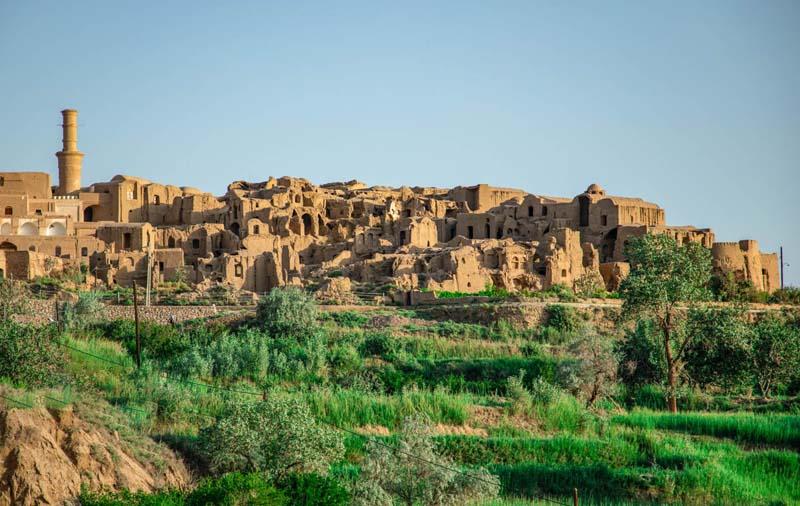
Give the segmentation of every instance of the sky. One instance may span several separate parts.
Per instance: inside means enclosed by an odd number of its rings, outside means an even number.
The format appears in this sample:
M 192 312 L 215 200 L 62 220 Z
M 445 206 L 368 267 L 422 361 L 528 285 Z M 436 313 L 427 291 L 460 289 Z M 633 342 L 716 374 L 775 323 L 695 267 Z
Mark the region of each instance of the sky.
M 668 224 L 712 227 L 719 242 L 755 238 L 767 252 L 785 246 L 786 284 L 800 285 L 800 4 L 797 0 L 611 1 L 420 1 L 256 2 L 0 1 L 0 170 L 36 170 L 58 175 L 55 153 L 60 147 L 60 109 L 79 109 L 79 147 L 85 154 L 83 184 L 108 180 L 116 174 L 136 175 L 165 184 L 196 187 L 221 195 L 233 180 L 264 181 L 270 176 L 295 175 L 319 183 L 357 179 L 369 184 L 447 187 L 485 183 L 547 195 L 575 196 L 595 181 L 613 195 L 641 197 L 665 207 Z

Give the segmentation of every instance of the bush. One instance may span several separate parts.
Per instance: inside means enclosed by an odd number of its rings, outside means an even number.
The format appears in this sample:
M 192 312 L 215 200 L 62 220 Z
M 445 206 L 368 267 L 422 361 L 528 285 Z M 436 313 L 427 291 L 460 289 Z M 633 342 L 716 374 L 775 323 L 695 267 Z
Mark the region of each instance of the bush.
M 291 336 L 301 341 L 316 333 L 318 326 L 318 312 L 317 305 L 313 298 L 297 287 L 285 287 L 283 288 L 275 288 L 266 296 L 261 298 L 257 307 L 257 320 L 273 338 Z
M 394 449 L 371 440 L 367 447 L 367 455 L 354 490 L 355 505 L 374 506 L 381 505 L 390 506 L 396 501 L 403 504 L 462 504 L 493 498 L 498 495 L 500 486 L 497 478 L 484 469 L 480 468 L 459 472 L 451 461 L 437 452 L 434 440 L 430 435 L 430 425 L 427 419 L 418 416 L 405 419 Z
M 52 327 L 36 327 L 25 325 L 21 325 L 9 320 L 5 321 L 0 320 L 0 377 L 5 377 L 16 383 L 20 383 L 30 386 L 50 386 L 58 384 L 61 380 L 60 368 L 65 362 L 65 356 L 62 349 L 57 344 L 57 335 Z
M 280 481 L 292 472 L 326 472 L 330 463 L 341 458 L 344 452 L 342 440 L 337 432 L 318 423 L 305 403 L 298 399 L 279 395 L 271 395 L 264 401 L 256 403 L 233 403 L 227 413 L 212 426 L 202 430 L 200 439 L 212 471 L 218 473 L 235 471 L 246 472 L 263 472 L 268 478 Z
M 274 486 L 261 475 L 256 473 L 245 474 L 237 473 L 229 473 L 219 478 L 203 480 L 199 485 L 187 498 L 186 506 L 231 505 L 283 506 L 291 504 L 286 496 L 282 491 L 276 490 Z
M 14 315 L 23 314 L 28 310 L 30 294 L 25 284 L 21 282 L 3 278 L 4 277 L 0 276 L 0 320 L 10 320 Z
M 230 506 L 248 505 L 267 506 L 288 506 L 289 502 L 287 497 L 268 482 L 262 475 L 254 473 L 249 474 L 231 473 L 219 478 L 202 480 L 195 490 L 191 492 L 172 490 L 161 491 L 152 493 L 127 491 L 91 493 L 84 486 L 78 498 L 80 506 L 207 506 L 211 505 Z
M 63 303 L 60 307 L 60 317 L 66 328 L 73 330 L 81 330 L 100 320 L 104 307 L 103 303 L 95 292 L 79 292 L 77 300 L 73 302 L 69 301 Z
M 290 475 L 280 483 L 281 490 L 288 496 L 291 505 L 296 506 L 345 506 L 349 504 L 350 498 L 349 492 L 335 479 L 313 473 L 303 474 L 294 473 Z
M 327 318 L 331 319 L 340 326 L 350 328 L 356 328 L 361 327 L 367 324 L 369 320 L 369 317 L 354 311 L 343 311 L 341 312 L 325 313 Z
M 774 303 L 785 304 L 800 305 L 800 288 L 794 287 L 785 287 L 787 288 L 778 289 L 770 295 L 769 302 Z
M 562 305 L 555 304 L 546 306 L 546 310 L 548 314 L 547 325 L 561 332 L 577 332 L 581 327 L 581 320 L 574 308 Z

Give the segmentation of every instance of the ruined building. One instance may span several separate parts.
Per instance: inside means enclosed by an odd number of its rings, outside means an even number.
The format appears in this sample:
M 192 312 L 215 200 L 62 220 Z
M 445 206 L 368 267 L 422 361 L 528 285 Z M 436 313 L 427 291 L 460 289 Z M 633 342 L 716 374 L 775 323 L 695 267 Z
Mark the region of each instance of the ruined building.
M 115 175 L 110 181 L 83 186 L 81 172 L 84 154 L 78 150 L 77 110 L 63 110 L 63 149 L 57 153 L 59 185 L 53 187 L 48 172 L 0 172 L 0 273 L 20 279 L 30 279 L 84 264 L 103 284 L 128 286 L 135 280 L 143 283 L 149 270 L 155 283 L 181 278 L 201 288 L 220 283 L 259 293 L 287 284 L 314 286 L 339 278 L 359 286 L 391 288 L 400 293 L 421 289 L 476 292 L 490 285 L 511 290 L 539 290 L 559 283 L 571 287 L 590 279 L 614 290 L 628 271 L 623 252 L 626 239 L 648 233 L 667 233 L 681 242 L 694 241 L 712 249 L 715 269 L 752 282 L 758 290 L 773 291 L 779 286 L 777 255 L 760 253 L 757 242 L 715 243 L 712 230 L 667 225 L 663 208 L 640 199 L 607 195 L 603 188 L 595 183 L 574 198 L 546 197 L 519 190 L 481 185 L 448 189 L 370 187 L 355 181 L 315 185 L 302 178 L 284 177 L 257 183 L 235 181 L 221 198 L 193 188 L 157 184 L 137 177 Z

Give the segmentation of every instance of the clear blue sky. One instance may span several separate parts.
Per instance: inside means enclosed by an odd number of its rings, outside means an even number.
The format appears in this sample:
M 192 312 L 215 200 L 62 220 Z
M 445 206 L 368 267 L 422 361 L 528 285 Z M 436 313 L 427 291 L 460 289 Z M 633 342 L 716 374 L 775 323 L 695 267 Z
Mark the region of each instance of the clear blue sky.
M 766 251 L 786 247 L 789 283 L 800 284 L 800 1 L 671 1 L 587 2 L 483 1 L 199 2 L 49 2 L 0 0 L 0 170 L 56 170 L 55 152 L 60 148 L 59 110 L 68 106 L 80 109 L 80 148 L 85 152 L 84 183 L 104 181 L 121 172 L 165 183 L 194 186 L 221 194 L 231 180 L 261 181 L 272 175 L 304 176 L 317 183 L 357 178 L 370 184 L 450 186 L 482 182 L 522 188 L 533 193 L 574 196 L 596 181 L 613 194 L 642 197 L 664 206 L 669 224 L 712 227 L 720 240 L 758 239 Z

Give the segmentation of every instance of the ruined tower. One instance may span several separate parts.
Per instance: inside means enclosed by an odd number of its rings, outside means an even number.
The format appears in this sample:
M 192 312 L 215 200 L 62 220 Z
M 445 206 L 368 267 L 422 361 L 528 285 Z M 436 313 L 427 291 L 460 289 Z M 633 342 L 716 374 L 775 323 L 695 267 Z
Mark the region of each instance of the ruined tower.
M 59 185 L 57 191 L 57 195 L 67 195 L 80 189 L 81 185 L 81 177 L 82 161 L 84 154 L 77 150 L 77 117 L 78 111 L 73 109 L 66 109 L 61 111 L 63 119 L 62 129 L 63 131 L 62 150 L 56 153 L 58 161 L 59 175 Z

